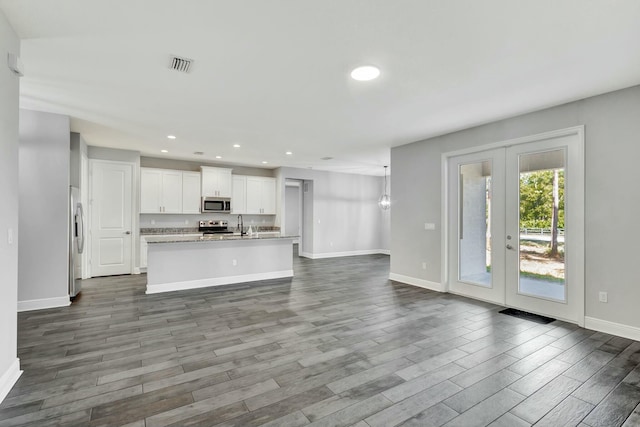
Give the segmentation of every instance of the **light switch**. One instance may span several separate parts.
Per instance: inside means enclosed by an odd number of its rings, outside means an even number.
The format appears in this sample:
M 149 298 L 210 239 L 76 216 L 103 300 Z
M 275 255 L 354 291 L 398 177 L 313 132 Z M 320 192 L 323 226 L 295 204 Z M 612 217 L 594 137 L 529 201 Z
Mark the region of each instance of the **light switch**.
M 435 224 L 433 223 L 425 223 L 424 225 L 424 229 L 427 230 L 435 230 Z
M 9 245 L 13 244 L 13 229 L 11 228 L 10 227 L 7 231 L 7 241 Z

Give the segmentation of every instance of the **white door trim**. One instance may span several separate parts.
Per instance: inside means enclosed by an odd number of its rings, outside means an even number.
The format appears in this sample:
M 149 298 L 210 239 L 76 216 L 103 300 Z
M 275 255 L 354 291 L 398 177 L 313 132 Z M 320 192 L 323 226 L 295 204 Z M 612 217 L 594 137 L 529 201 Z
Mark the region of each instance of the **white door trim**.
M 448 272 L 450 259 L 448 255 L 449 247 L 448 240 L 449 222 L 448 218 L 449 212 L 448 206 L 449 202 L 448 192 L 449 182 L 448 177 L 449 173 L 448 168 L 449 158 L 466 154 L 498 148 L 504 148 L 520 144 L 545 140 L 565 136 L 577 135 L 579 143 L 579 169 L 578 174 L 582 176 L 582 193 L 578 196 L 581 200 L 574 201 L 574 206 L 581 206 L 584 213 L 584 161 L 585 125 L 571 127 L 492 143 L 441 153 L 441 218 L 442 222 L 441 243 L 441 282 L 443 291 L 449 292 L 449 281 Z M 582 239 L 581 245 L 576 248 L 575 252 L 581 252 L 583 261 L 580 269 L 583 284 L 582 295 L 583 303 L 580 307 L 580 312 L 578 316 L 578 325 L 583 327 L 585 322 L 584 291 L 585 282 L 584 277 L 584 214 L 581 223 L 575 227 L 581 230 Z
M 93 274 L 91 261 L 93 258 L 92 242 L 93 228 L 92 220 L 93 214 L 93 175 L 95 164 L 127 165 L 131 167 L 131 183 L 132 187 L 131 196 L 131 223 L 132 227 L 131 250 L 131 268 L 130 274 L 135 274 L 136 264 L 136 242 L 138 225 L 136 212 L 138 211 L 136 200 L 138 193 L 135 189 L 136 188 L 137 178 L 136 164 L 132 162 L 119 161 L 96 159 L 89 158 L 89 202 L 86 208 L 87 226 L 89 232 L 86 238 L 85 246 L 88 256 L 88 277 L 94 277 Z

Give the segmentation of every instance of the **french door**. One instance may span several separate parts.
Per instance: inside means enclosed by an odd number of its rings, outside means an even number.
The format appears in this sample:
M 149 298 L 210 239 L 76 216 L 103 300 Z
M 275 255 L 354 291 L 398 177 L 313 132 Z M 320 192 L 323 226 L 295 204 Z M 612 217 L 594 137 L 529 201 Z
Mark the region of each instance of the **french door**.
M 584 168 L 582 132 L 576 131 L 447 158 L 448 201 L 447 268 L 448 285 L 451 292 L 507 306 L 580 324 L 584 322 Z

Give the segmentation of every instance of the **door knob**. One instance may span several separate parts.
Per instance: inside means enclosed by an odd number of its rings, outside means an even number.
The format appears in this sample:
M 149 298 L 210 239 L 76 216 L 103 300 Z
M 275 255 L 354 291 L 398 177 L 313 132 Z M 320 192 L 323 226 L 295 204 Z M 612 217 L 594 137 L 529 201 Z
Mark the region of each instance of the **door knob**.
M 129 235 L 132 233 L 129 231 L 125 231 L 124 234 Z
M 512 250 L 513 248 L 513 246 L 509 244 L 507 244 L 506 247 L 507 249 Z

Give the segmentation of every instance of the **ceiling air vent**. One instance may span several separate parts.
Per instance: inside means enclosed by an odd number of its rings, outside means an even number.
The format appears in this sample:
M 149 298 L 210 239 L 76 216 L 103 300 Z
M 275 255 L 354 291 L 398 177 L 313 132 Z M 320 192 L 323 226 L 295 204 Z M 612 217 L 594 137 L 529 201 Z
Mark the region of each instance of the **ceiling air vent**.
M 193 60 L 187 58 L 175 56 L 170 56 L 170 63 L 169 68 L 180 72 L 189 73 L 193 62 Z

